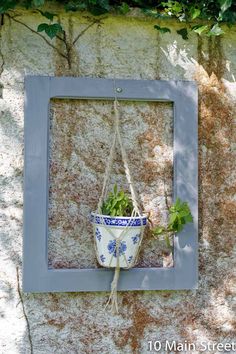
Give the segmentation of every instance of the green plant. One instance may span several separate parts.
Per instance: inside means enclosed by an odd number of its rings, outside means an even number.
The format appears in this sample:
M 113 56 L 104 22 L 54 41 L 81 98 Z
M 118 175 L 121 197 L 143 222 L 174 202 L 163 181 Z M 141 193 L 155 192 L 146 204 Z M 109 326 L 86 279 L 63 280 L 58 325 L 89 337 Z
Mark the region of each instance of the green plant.
M 193 32 L 199 35 L 216 36 L 224 34 L 221 24 L 227 24 L 229 27 L 236 24 L 236 0 L 202 0 L 198 1 L 192 0 L 181 0 L 177 1 L 169 0 L 164 1 L 158 0 L 126 0 L 125 2 L 121 0 L 53 0 L 64 5 L 65 11 L 89 11 L 92 15 L 97 16 L 111 12 L 117 12 L 123 14 L 128 13 L 132 7 L 137 7 L 150 16 L 158 20 L 174 18 L 183 24 L 183 28 L 176 31 L 184 40 L 188 39 L 189 32 Z M 0 0 L 0 14 L 8 13 L 15 9 L 16 6 L 22 6 L 28 9 L 40 9 L 45 5 L 50 4 L 50 0 Z M 58 36 L 63 29 L 58 21 L 55 23 L 45 23 L 44 26 L 39 27 L 40 30 L 45 32 L 51 39 Z M 162 34 L 172 32 L 169 28 L 156 24 L 154 28 Z M 55 15 L 42 11 L 41 14 L 51 21 Z
M 103 215 L 116 216 L 131 216 L 133 209 L 133 205 L 131 200 L 129 196 L 122 190 L 118 191 L 117 185 L 115 183 L 114 187 L 113 192 L 110 192 L 107 199 L 104 201 L 101 210 Z
M 168 225 L 167 227 L 159 225 L 156 226 L 152 231 L 154 236 L 159 236 L 163 234 L 165 237 L 166 243 L 169 248 L 171 248 L 170 239 L 170 235 L 174 233 L 177 233 L 183 230 L 184 226 L 188 223 L 192 223 L 193 219 L 189 206 L 187 202 L 183 202 L 178 198 L 177 198 L 175 203 L 169 208 L 168 207 L 169 215 Z

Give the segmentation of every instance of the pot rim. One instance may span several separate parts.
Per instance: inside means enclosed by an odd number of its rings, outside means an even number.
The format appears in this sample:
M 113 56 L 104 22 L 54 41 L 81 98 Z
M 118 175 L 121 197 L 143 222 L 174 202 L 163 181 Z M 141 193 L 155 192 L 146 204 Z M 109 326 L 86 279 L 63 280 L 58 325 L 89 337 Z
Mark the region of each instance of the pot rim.
M 90 219 L 92 223 L 100 225 L 103 225 L 103 222 L 100 222 L 101 218 L 102 218 L 107 226 L 146 226 L 147 222 L 147 216 L 143 214 L 140 216 L 131 217 L 111 216 L 95 213 L 97 212 L 91 212 L 91 217 Z M 130 224 L 129 221 L 132 220 Z
M 100 214 L 95 212 L 91 212 L 92 217 L 93 216 L 104 217 L 112 219 L 137 219 L 146 218 L 147 220 L 147 216 L 144 214 L 143 214 L 140 216 L 131 217 L 130 215 L 130 217 L 120 216 L 111 216 L 103 214 Z

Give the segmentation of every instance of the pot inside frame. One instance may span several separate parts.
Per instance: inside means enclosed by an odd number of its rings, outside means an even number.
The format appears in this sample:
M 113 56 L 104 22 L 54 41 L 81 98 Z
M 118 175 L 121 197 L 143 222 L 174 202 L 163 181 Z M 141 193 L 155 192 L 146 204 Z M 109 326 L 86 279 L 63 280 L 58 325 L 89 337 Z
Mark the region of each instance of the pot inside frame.
M 104 267 L 117 267 L 117 256 L 119 256 L 119 266 L 122 268 L 130 268 L 134 266 L 141 242 L 144 229 L 147 223 L 147 217 L 143 215 L 141 217 L 137 216 L 133 217 L 115 217 L 92 213 L 91 214 L 91 221 L 94 228 L 95 244 L 96 242 L 97 259 L 100 265 Z M 117 239 L 122 235 L 119 244 L 119 252 L 117 252 Z

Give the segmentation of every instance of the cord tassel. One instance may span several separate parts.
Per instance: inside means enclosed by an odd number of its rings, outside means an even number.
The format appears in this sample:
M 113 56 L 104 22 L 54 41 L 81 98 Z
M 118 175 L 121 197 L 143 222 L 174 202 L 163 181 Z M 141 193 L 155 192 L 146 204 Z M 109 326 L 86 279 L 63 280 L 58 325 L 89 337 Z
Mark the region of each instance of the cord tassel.
M 105 307 L 105 310 L 110 304 L 111 306 L 111 311 L 113 314 L 117 314 L 119 313 L 118 302 L 118 294 L 117 290 L 118 286 L 118 282 L 120 273 L 120 267 L 116 267 L 112 283 L 111 284 L 111 294 L 110 292 L 109 298 Z

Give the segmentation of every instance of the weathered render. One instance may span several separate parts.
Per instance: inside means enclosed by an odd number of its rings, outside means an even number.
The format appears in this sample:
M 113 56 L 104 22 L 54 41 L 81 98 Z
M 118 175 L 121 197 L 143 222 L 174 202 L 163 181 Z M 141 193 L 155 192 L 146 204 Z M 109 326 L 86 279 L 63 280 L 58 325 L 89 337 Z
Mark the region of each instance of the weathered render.
M 55 9 L 67 33 L 68 46 L 58 39 L 44 39 L 37 34 L 37 25 L 44 21 L 40 14 L 15 10 L 16 17 L 10 19 L 5 16 L 0 31 L 0 158 L 0 200 L 1 204 L 0 261 L 0 353 L 70 354 L 79 353 L 127 353 L 142 354 L 149 353 L 148 341 L 155 340 L 199 343 L 203 341 L 229 342 L 236 341 L 236 296 L 235 195 L 236 191 L 235 180 L 236 134 L 235 130 L 236 102 L 236 28 L 227 29 L 223 38 L 200 38 L 193 33 L 186 42 L 174 31 L 180 27 L 174 22 L 168 22 L 173 32 L 161 35 L 153 28 L 156 22 L 148 18 L 133 14 L 123 17 L 109 15 L 94 19 L 91 15 L 65 13 L 60 9 Z M 64 75 L 111 78 L 196 80 L 199 86 L 199 179 L 200 220 L 199 289 L 195 291 L 160 292 L 129 292 L 120 294 L 120 314 L 114 317 L 104 309 L 108 293 L 76 293 L 24 294 L 21 289 L 22 241 L 24 79 L 26 74 L 37 75 Z M 49 247 L 49 265 L 54 268 L 97 267 L 92 246 L 92 230 L 87 218 L 91 209 L 95 208 L 100 191 L 106 157 L 109 151 L 110 136 L 112 129 L 111 102 L 64 101 L 54 100 L 51 105 Z M 172 160 L 172 105 L 165 103 L 138 103 L 128 102 L 123 104 L 122 130 L 132 169 L 142 202 L 154 222 L 165 221 L 167 204 L 171 202 Z M 152 239 L 147 231 L 139 266 L 171 266 L 172 261 L 162 241 Z M 125 180 L 118 152 L 111 182 Z

